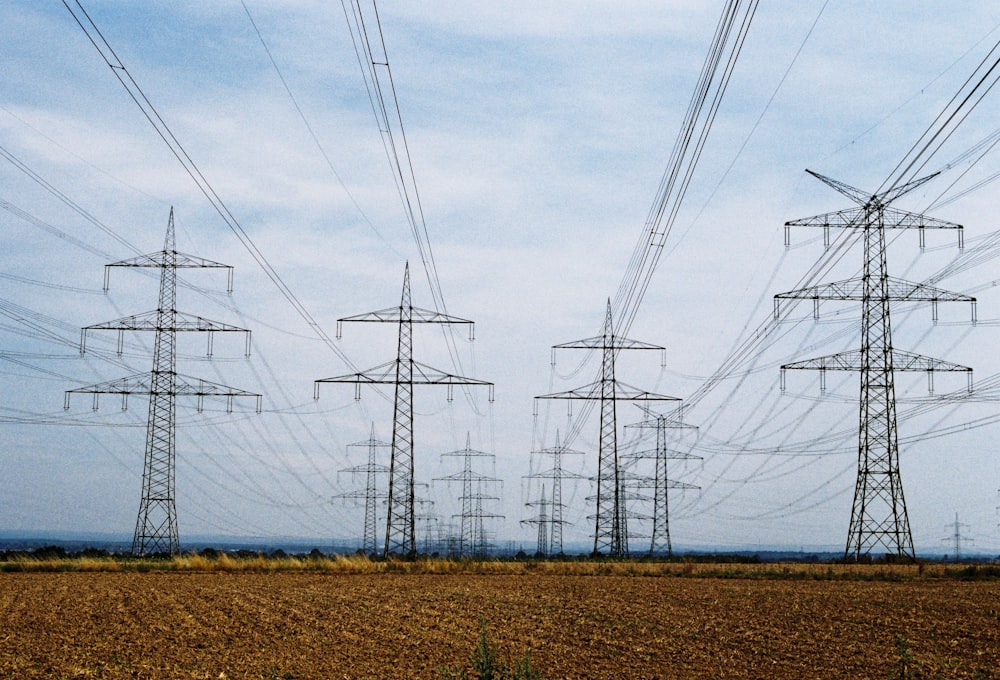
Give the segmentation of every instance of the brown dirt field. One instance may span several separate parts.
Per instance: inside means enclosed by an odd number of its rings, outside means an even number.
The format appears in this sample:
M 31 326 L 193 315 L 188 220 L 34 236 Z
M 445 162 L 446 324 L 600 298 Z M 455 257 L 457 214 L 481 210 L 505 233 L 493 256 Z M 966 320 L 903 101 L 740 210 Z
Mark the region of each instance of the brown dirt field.
M 1000 583 L 939 580 L 892 582 L 605 576 L 233 573 L 120 573 L 0 573 L 0 678 L 437 678 L 439 666 L 466 663 L 478 636 L 478 616 L 486 617 L 491 640 L 512 659 L 528 649 L 543 678 L 889 678 L 899 671 L 898 635 L 905 639 L 920 677 L 1000 677 Z

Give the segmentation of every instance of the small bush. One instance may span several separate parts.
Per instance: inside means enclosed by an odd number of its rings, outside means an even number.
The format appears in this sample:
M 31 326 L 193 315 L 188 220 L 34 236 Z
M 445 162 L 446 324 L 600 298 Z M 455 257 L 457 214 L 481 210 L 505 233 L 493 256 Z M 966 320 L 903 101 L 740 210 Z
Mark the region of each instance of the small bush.
M 439 668 L 439 673 L 447 680 L 541 680 L 541 675 L 532 663 L 529 650 L 519 659 L 514 664 L 513 672 L 507 661 L 500 656 L 498 650 L 488 639 L 486 622 L 484 618 L 480 616 L 480 632 L 478 642 L 472 652 L 470 661 L 474 675 L 469 675 L 467 669 L 460 667 L 445 667 Z

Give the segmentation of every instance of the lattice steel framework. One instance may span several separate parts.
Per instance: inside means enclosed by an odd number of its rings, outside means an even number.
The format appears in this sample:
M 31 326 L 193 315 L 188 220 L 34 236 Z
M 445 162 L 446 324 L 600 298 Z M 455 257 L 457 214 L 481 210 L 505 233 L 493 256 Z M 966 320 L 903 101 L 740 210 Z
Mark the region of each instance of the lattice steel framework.
M 89 330 L 118 330 L 118 354 L 122 355 L 124 331 L 155 331 L 153 365 L 151 372 L 66 391 L 65 407 L 69 408 L 69 395 L 75 393 L 94 394 L 93 408 L 97 410 L 99 394 L 122 394 L 122 409 L 126 410 L 128 394 L 149 395 L 149 405 L 141 502 L 132 544 L 132 555 L 163 553 L 176 554 L 180 549 L 175 500 L 176 426 L 176 397 L 181 396 L 196 396 L 200 412 L 204 397 L 226 397 L 227 410 L 231 410 L 233 397 L 256 397 L 259 413 L 261 395 L 178 374 L 176 370 L 176 333 L 186 331 L 206 332 L 208 336 L 208 356 L 212 356 L 214 332 L 241 332 L 246 334 L 246 357 L 250 354 L 250 334 L 248 330 L 176 311 L 177 268 L 224 268 L 229 274 L 228 292 L 232 291 L 232 267 L 216 262 L 178 252 L 175 248 L 174 214 L 171 208 L 163 251 L 105 265 L 105 291 L 108 287 L 108 275 L 111 267 L 156 268 L 160 270 L 158 308 L 154 311 L 85 327 L 81 335 L 81 353 L 86 352 L 86 337 Z
M 465 324 L 470 326 L 470 342 L 473 338 L 472 321 L 429 310 L 413 307 L 411 303 L 409 268 L 406 264 L 400 305 L 396 307 L 344 318 L 337 320 L 337 336 L 340 337 L 342 324 L 346 322 L 369 322 L 396 323 L 398 328 L 397 359 L 359 373 L 316 380 L 314 397 L 318 398 L 320 383 L 348 383 L 356 385 L 356 398 L 360 398 L 361 385 L 390 384 L 395 387 L 393 430 L 389 477 L 387 525 L 383 556 L 396 555 L 410 558 L 416 555 L 414 465 L 413 385 L 447 385 L 450 400 L 454 385 L 477 385 L 490 387 L 489 400 L 493 399 L 493 383 L 447 373 L 413 360 L 412 326 L 417 323 L 452 324 Z
M 544 557 L 548 556 L 550 548 L 550 532 L 549 509 L 544 485 L 542 485 L 540 501 L 525 504 L 529 507 L 538 507 L 538 513 L 536 517 L 530 520 L 522 520 L 523 523 L 536 524 L 537 528 L 536 550 L 535 557 Z
M 615 336 L 613 327 L 611 304 L 608 300 L 602 335 L 554 346 L 552 350 L 563 348 L 578 348 L 602 351 L 602 373 L 598 381 L 570 391 L 539 396 L 535 399 L 599 400 L 601 414 L 596 503 L 594 554 L 605 554 L 616 557 L 628 555 L 627 522 L 618 454 L 616 407 L 618 401 L 635 401 L 644 402 L 675 401 L 679 398 L 639 390 L 615 379 L 615 362 L 618 352 L 625 350 L 665 350 L 660 346 Z
M 959 563 L 962 559 L 962 547 L 963 543 L 967 545 L 974 542 L 973 538 L 962 535 L 962 528 L 969 529 L 970 525 L 959 522 L 958 514 L 956 511 L 954 522 L 944 527 L 947 529 L 951 529 L 953 532 L 951 536 L 941 539 L 944 542 L 951 542 L 954 547 L 954 561 Z
M 685 423 L 680 419 L 681 408 L 672 413 L 654 415 L 648 411 L 649 418 L 625 427 L 648 428 L 655 430 L 656 448 L 634 452 L 631 456 L 636 459 L 653 459 L 655 463 L 654 475 L 650 478 L 639 481 L 638 488 L 653 488 L 652 502 L 653 507 L 650 519 L 652 523 L 650 542 L 649 555 L 672 555 L 672 548 L 669 519 L 669 490 L 696 490 L 701 487 L 668 478 L 668 460 L 701 460 L 700 456 L 670 448 L 669 443 L 669 432 L 679 429 L 698 429 L 694 426 Z
M 355 448 L 367 448 L 367 464 L 345 468 L 339 471 L 354 476 L 364 475 L 366 482 L 364 490 L 354 490 L 335 495 L 334 499 L 364 500 L 364 517 L 362 547 L 366 555 L 374 555 L 378 553 L 377 525 L 378 525 L 377 513 L 379 501 L 388 499 L 388 494 L 381 490 L 377 479 L 382 475 L 387 475 L 389 467 L 378 462 L 377 450 L 391 447 L 391 443 L 378 440 L 375 435 L 374 423 L 371 432 L 368 440 L 348 444 L 348 450 Z
M 919 229 L 922 248 L 925 229 L 955 229 L 962 247 L 962 226 L 889 207 L 892 202 L 930 180 L 933 175 L 873 195 L 811 171 L 806 171 L 856 203 L 859 207 L 787 222 L 786 228 L 793 226 L 857 229 L 862 231 L 864 254 L 862 277 L 805 288 L 775 296 L 775 318 L 779 316 L 780 299 L 814 299 L 814 315 L 818 315 L 818 300 L 854 300 L 862 303 L 861 349 L 782 365 L 782 389 L 786 369 L 819 369 L 823 390 L 826 370 L 860 371 L 858 473 L 844 558 L 860 559 L 880 547 L 896 558 L 915 559 L 900 473 L 894 378 L 895 371 L 925 371 L 932 391 L 934 372 L 966 372 L 972 390 L 972 368 L 893 348 L 889 304 L 896 301 L 930 301 L 934 307 L 935 321 L 937 301 L 966 301 L 972 303 L 972 319 L 975 323 L 975 298 L 888 276 L 885 231 L 889 229 Z
M 467 434 L 466 448 L 442 454 L 442 458 L 449 457 L 460 457 L 463 462 L 463 469 L 459 472 L 434 480 L 461 484 L 461 493 L 459 497 L 461 504 L 461 513 L 453 516 L 460 519 L 460 527 L 457 557 L 484 557 L 488 549 L 488 543 L 484 520 L 503 518 L 503 515 L 487 512 L 483 506 L 483 501 L 500 501 L 499 496 L 487 496 L 483 488 L 502 486 L 502 479 L 491 477 L 473 469 L 473 460 L 489 458 L 492 462 L 495 456 L 489 453 L 471 449 L 471 437 Z
M 551 499 L 547 504 L 548 512 L 544 520 L 540 517 L 521 521 L 525 524 L 539 524 L 538 531 L 540 536 L 545 532 L 548 537 L 545 555 L 564 555 L 563 536 L 563 526 L 568 523 L 563 518 L 563 511 L 566 506 L 562 501 L 562 479 L 584 479 L 584 476 L 564 469 L 561 461 L 565 455 L 584 455 L 584 452 L 568 448 L 560 443 L 560 437 L 557 431 L 555 446 L 532 452 L 552 458 L 552 466 L 530 475 L 526 475 L 526 478 L 551 480 Z M 545 508 L 544 489 L 540 507 Z M 529 508 L 535 503 L 528 503 Z

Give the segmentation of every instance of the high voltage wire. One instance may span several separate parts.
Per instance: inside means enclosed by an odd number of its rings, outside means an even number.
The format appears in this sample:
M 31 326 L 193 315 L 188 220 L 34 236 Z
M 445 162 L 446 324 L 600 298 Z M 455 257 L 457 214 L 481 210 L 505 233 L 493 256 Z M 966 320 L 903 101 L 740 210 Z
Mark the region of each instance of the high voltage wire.
M 285 78 L 263 36 L 258 25 L 245 1 L 241 0 L 241 4 L 275 72 L 314 144 L 326 162 L 329 169 L 364 221 L 382 242 L 395 254 L 402 257 L 382 234 L 366 214 L 335 168 L 331 159 L 319 139 Z
M 626 337 L 631 327 L 691 182 L 696 168 L 746 39 L 758 5 L 757 0 L 746 3 L 730 0 L 724 9 L 685 118 L 655 199 L 647 217 L 643 240 L 639 243 L 615 296 L 616 326 L 619 333 Z
M 892 186 L 903 184 L 929 162 L 962 121 L 969 115 L 996 82 L 996 61 L 989 60 L 994 48 L 934 122 L 942 122 L 939 130 L 934 130 L 934 123 L 913 147 L 910 153 L 897 167 L 898 176 Z M 722 376 L 729 376 L 749 355 L 759 352 L 764 341 L 768 339 L 773 329 L 772 321 L 768 318 L 748 340 L 727 358 L 723 365 L 726 369 L 718 371 L 710 380 L 704 382 L 698 392 L 687 403 L 689 407 L 712 390 Z M 838 244 L 827 253 L 821 266 L 816 267 L 803 279 L 814 280 L 840 260 L 846 252 L 847 238 L 842 234 Z M 716 412 L 716 418 L 728 402 L 727 398 Z
M 723 380 L 730 380 L 734 377 L 732 373 L 730 373 L 726 375 L 720 377 L 720 381 Z M 755 368 L 756 371 L 769 370 L 769 367 L 765 366 L 763 367 L 758 367 L 756 370 Z M 973 264 L 969 263 L 971 264 L 966 265 L 966 268 L 970 268 L 975 266 L 977 265 Z M 984 254 L 982 253 L 984 252 L 980 252 L 980 255 Z M 115 68 L 113 65 L 112 68 Z M 745 364 L 742 365 L 745 366 Z M 244 6 L 245 8 L 245 3 Z M 251 20 L 252 22 L 252 17 Z M 426 229 L 426 224 L 425 227 Z M 746 369 L 749 370 L 751 369 Z
M 405 130 L 400 104 L 398 99 L 378 10 L 375 0 L 341 0 L 341 3 L 372 110 L 377 122 L 387 159 L 392 169 L 394 182 L 430 288 L 435 311 L 447 315 L 447 308 L 430 239 Z M 462 358 L 458 351 L 454 330 L 449 327 L 442 330 L 450 357 L 459 374 L 464 374 Z M 462 384 L 461 389 L 467 401 L 477 415 L 483 415 L 469 386 Z M 475 354 L 472 350 L 472 375 L 475 375 Z
M 758 5 L 758 0 L 742 3 L 738 0 L 728 0 L 718 21 L 713 39 L 657 192 L 646 219 L 642 233 L 614 298 L 615 334 L 620 337 L 626 337 L 634 321 L 655 269 L 663 253 L 665 243 L 679 212 L 746 39 Z M 570 431 L 566 433 L 566 443 L 570 444 L 578 437 L 595 403 L 586 400 Z
M 216 211 L 258 265 L 314 333 L 352 370 L 357 370 L 350 360 L 315 320 L 257 246 L 186 151 L 137 82 L 119 58 L 79 0 L 72 0 L 79 12 L 72 7 L 69 0 L 63 0 L 63 4 L 106 64 L 162 140 Z

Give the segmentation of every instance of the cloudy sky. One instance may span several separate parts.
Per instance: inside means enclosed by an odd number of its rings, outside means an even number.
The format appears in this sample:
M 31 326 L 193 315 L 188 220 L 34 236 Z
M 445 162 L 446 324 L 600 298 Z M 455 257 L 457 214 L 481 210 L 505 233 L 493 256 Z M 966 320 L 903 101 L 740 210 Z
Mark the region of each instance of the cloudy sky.
M 127 334 L 123 358 L 115 355 L 115 332 L 91 333 L 86 356 L 78 354 L 79 328 L 156 308 L 156 280 L 136 270 L 113 269 L 107 296 L 102 291 L 104 264 L 161 249 L 169 210 L 175 209 L 178 250 L 235 266 L 235 290 L 230 298 L 219 272 L 183 272 L 178 309 L 253 330 L 253 356 L 245 361 L 241 338 L 218 336 L 209 362 L 202 337 L 180 337 L 179 372 L 265 394 L 261 415 L 252 406 L 179 404 L 177 501 L 181 535 L 347 538 L 360 534 L 360 508 L 334 497 L 364 484 L 341 469 L 364 463 L 367 451 L 351 443 L 392 434 L 390 393 L 326 384 L 314 402 L 313 380 L 354 372 L 303 320 L 209 204 L 60 2 L 18 0 L 0 5 L 0 306 L 0 536 L 95 531 L 130 537 L 139 503 L 146 402 L 103 397 L 98 411 L 80 394 L 63 410 L 64 391 L 150 369 L 152 337 Z M 503 479 L 494 530 L 499 540 L 533 546 L 532 508 L 542 482 L 524 477 L 551 464 L 534 451 L 573 429 L 572 447 L 585 452 L 565 465 L 584 477 L 596 471 L 597 423 L 569 418 L 564 404 L 534 398 L 594 381 L 600 359 L 582 350 L 560 350 L 551 366 L 550 346 L 597 334 L 642 230 L 710 43 L 722 2 L 412 2 L 378 8 L 441 287 L 449 313 L 476 321 L 475 342 L 456 334 L 462 373 L 496 383 L 496 399 L 419 387 L 415 401 L 417 476 L 445 525 L 458 510 L 457 489 L 435 479 L 457 471 L 458 461 L 439 455 L 471 445 L 496 457 L 483 471 Z M 701 430 L 674 443 L 701 459 L 676 462 L 670 477 L 700 487 L 671 497 L 671 529 L 675 548 L 774 546 L 843 549 L 857 461 L 857 374 L 831 375 L 824 394 L 814 373 L 793 372 L 781 393 L 778 365 L 858 347 L 860 310 L 850 303 L 825 303 L 817 323 L 808 304 L 792 309 L 748 358 L 707 392 L 701 388 L 751 332 L 770 322 L 773 295 L 791 289 L 824 253 L 821 234 L 800 228 L 784 249 L 784 221 L 852 206 L 846 199 L 804 173 L 806 167 L 870 191 L 882 184 L 1000 37 L 1000 11 L 993 3 L 835 2 L 762 2 L 691 186 L 629 337 L 667 347 L 665 367 L 651 352 L 622 357 L 617 375 L 631 385 L 684 398 L 699 393 L 687 416 Z M 92 2 L 82 3 L 109 44 L 225 204 L 310 315 L 333 337 L 337 318 L 398 305 L 405 261 L 412 264 L 414 305 L 433 307 L 430 288 L 403 212 L 340 3 L 304 1 Z M 902 475 L 917 551 L 945 552 L 956 514 L 976 549 L 1000 550 L 996 411 L 1000 302 L 988 236 L 997 231 L 993 183 L 965 192 L 1000 171 L 997 154 L 965 154 L 994 134 L 1000 100 L 995 92 L 977 106 L 926 167 L 944 173 L 897 205 L 965 225 L 966 249 L 982 262 L 936 284 L 977 296 L 979 324 L 971 326 L 967 304 L 942 305 L 936 325 L 927 306 L 899 306 L 893 315 L 895 346 L 974 367 L 979 388 L 966 397 L 964 378 L 939 374 L 930 397 L 924 375 L 898 375 Z M 917 280 L 930 278 L 960 255 L 952 232 L 894 238 L 888 255 L 893 275 Z M 357 368 L 374 366 L 395 357 L 392 325 L 346 325 L 337 349 Z M 588 540 L 593 486 L 582 480 L 565 487 L 567 540 Z M 457 372 L 438 328 L 415 331 L 416 359 Z M 846 279 L 861 268 L 856 246 L 830 275 Z M 641 419 L 637 408 L 620 405 L 620 426 Z M 649 447 L 622 427 L 623 449 Z M 639 550 L 648 527 L 637 519 L 630 528 Z

